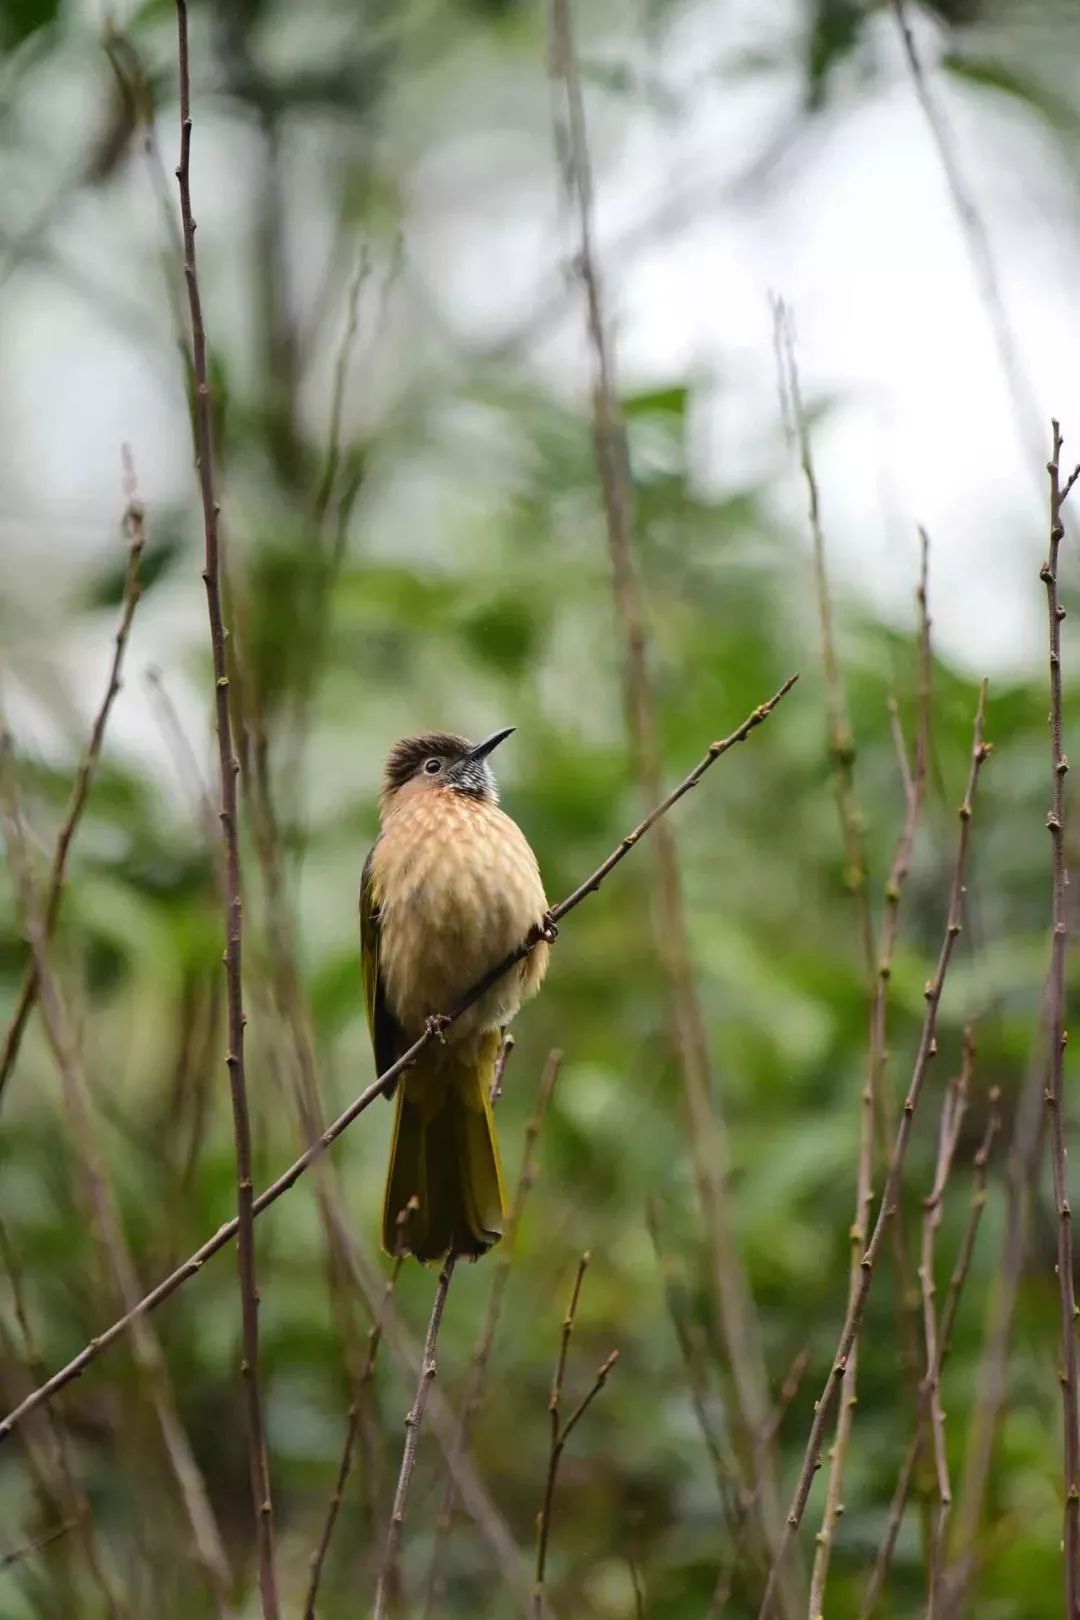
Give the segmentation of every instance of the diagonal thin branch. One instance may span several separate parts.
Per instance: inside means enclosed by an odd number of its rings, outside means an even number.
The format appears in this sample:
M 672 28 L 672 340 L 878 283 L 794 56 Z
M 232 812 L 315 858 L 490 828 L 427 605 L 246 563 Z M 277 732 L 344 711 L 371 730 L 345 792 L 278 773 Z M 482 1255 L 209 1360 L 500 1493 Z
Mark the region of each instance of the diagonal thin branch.
M 1061 656 L 1061 622 L 1066 613 L 1058 598 L 1058 563 L 1060 543 L 1064 535 L 1061 509 L 1080 472 L 1079 466 L 1062 485 L 1060 466 L 1062 438 L 1058 421 L 1052 421 L 1052 453 L 1048 463 L 1050 532 L 1048 558 L 1039 570 L 1046 589 L 1049 635 L 1051 808 L 1046 820 L 1052 847 L 1052 929 L 1048 1019 L 1050 1070 L 1046 1095 L 1055 1204 L 1058 1216 L 1057 1268 L 1061 1318 L 1061 1371 L 1065 1500 L 1063 1539 L 1066 1620 L 1080 1620 L 1080 1417 L 1078 1389 L 1077 1312 L 1074 1283 L 1073 1246 L 1068 1179 L 1064 1084 L 1064 1053 L 1068 1037 L 1065 1025 L 1065 981 L 1068 934 L 1067 889 L 1069 881 L 1065 849 L 1065 778 L 1070 765 L 1064 752 Z
M 987 686 L 982 683 L 975 720 L 970 767 L 964 798 L 958 810 L 959 830 L 950 890 L 946 927 L 933 977 L 924 988 L 925 1010 L 917 1052 L 873 1232 L 861 1261 L 858 1287 L 850 1301 L 826 1383 L 817 1402 L 799 1476 L 785 1524 L 779 1555 L 770 1573 L 757 1620 L 768 1620 L 774 1611 L 774 1597 L 780 1566 L 800 1525 L 820 1459 L 822 1440 L 833 1403 L 840 1392 L 851 1353 L 858 1337 L 876 1263 L 889 1224 L 897 1206 L 904 1162 L 915 1116 L 930 1062 L 937 1053 L 936 1029 L 940 1002 L 947 971 L 963 922 L 966 871 L 974 797 L 980 770 L 992 748 L 983 739 Z
M 556 150 L 566 197 L 576 216 L 578 240 L 576 262 L 585 295 L 587 331 L 592 355 L 594 444 L 604 512 L 616 616 L 623 646 L 624 702 L 640 791 L 645 803 L 657 799 L 661 778 L 661 751 L 640 584 L 634 560 L 634 502 L 625 431 L 594 243 L 593 184 L 585 114 L 568 0 L 550 0 L 550 38 Z M 659 828 L 654 847 L 657 906 L 656 942 L 667 984 L 669 1008 L 683 1088 L 689 1148 L 705 1232 L 710 1295 L 735 1397 L 736 1431 L 746 1460 L 768 1413 L 768 1383 L 753 1302 L 736 1241 L 725 1168 L 727 1160 L 724 1125 L 712 1077 L 705 1022 L 695 981 L 676 843 L 667 825 Z M 765 1457 L 759 1516 L 766 1545 L 776 1548 L 779 1502 L 772 1455 Z
M 122 666 L 132 622 L 141 591 L 140 568 L 146 537 L 143 508 L 137 499 L 129 452 L 124 448 L 124 487 L 126 506 L 123 523 L 128 538 L 129 552 L 120 618 L 114 639 L 114 650 L 105 691 L 96 713 L 77 771 L 66 814 L 58 835 L 43 901 L 43 922 L 46 939 L 52 936 L 58 915 L 69 851 L 85 806 L 100 754 L 111 707 L 121 687 Z M 0 1100 L 17 1061 L 22 1037 L 37 995 L 37 973 L 32 959 L 27 967 L 0 1049 Z
M 390 1575 L 395 1565 L 403 1528 L 409 1488 L 415 1465 L 419 1436 L 432 1384 L 437 1374 L 437 1342 L 447 1295 L 454 1271 L 456 1256 L 452 1251 L 446 1259 L 438 1279 L 424 1345 L 420 1375 L 412 1404 L 405 1420 L 406 1436 L 396 1491 L 375 1593 L 373 1620 L 386 1620 Z
M 764 722 L 798 679 L 792 675 L 767 702 L 759 706 L 727 737 L 713 743 L 693 768 L 564 900 L 538 921 L 512 953 L 485 975 L 449 1013 L 435 1017 L 417 1040 L 369 1086 L 253 1201 L 252 1214 L 260 1215 L 286 1193 L 348 1127 L 412 1065 L 431 1042 L 544 939 L 550 939 L 558 923 L 600 887 L 605 879 L 664 815 L 699 782 L 710 766 Z M 126 1313 L 101 1332 L 61 1369 L 18 1404 L 0 1423 L 0 1443 L 19 1423 L 79 1375 L 132 1326 L 135 1320 L 153 1310 L 199 1272 L 204 1264 L 237 1236 L 240 1218 L 234 1217 L 221 1225 L 200 1247 Z
M 220 779 L 220 808 L 227 894 L 226 912 L 227 1056 L 235 1141 L 237 1196 L 238 1271 L 243 1333 L 242 1377 L 246 1396 L 250 1478 L 258 1553 L 260 1594 L 264 1620 L 279 1620 L 280 1610 L 274 1561 L 273 1515 L 259 1376 L 258 1298 L 255 1257 L 251 1139 L 244 1057 L 245 1022 L 242 980 L 242 912 L 237 795 L 238 761 L 234 758 L 229 696 L 230 676 L 222 608 L 220 573 L 219 508 L 215 493 L 213 427 L 206 340 L 198 278 L 190 184 L 191 114 L 187 0 L 176 0 L 180 106 L 180 155 L 177 171 L 183 234 L 184 268 L 191 322 L 194 393 L 193 426 L 205 535 L 204 573 L 213 664 Z

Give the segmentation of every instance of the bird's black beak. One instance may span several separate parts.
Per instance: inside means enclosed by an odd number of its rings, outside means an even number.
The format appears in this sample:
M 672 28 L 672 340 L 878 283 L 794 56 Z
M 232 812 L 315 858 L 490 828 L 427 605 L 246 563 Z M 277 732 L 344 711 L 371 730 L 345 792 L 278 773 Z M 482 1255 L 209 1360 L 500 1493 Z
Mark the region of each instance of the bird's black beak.
M 484 760 L 504 741 L 513 733 L 516 728 L 511 726 L 495 731 L 474 746 L 465 756 L 465 761 L 478 762 Z

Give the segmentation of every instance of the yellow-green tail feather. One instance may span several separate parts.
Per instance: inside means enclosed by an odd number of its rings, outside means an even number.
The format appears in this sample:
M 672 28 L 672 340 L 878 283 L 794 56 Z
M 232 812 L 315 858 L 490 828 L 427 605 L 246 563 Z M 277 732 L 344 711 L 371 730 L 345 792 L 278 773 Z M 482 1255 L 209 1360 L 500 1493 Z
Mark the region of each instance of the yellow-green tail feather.
M 383 1241 L 388 1253 L 409 1252 L 422 1261 L 439 1259 L 451 1250 L 465 1256 L 485 1253 L 502 1235 L 505 1204 L 500 1158 L 489 1096 L 500 1042 L 498 1031 L 492 1031 L 473 1042 L 428 1048 L 398 1086 L 391 1158 L 384 1205 Z

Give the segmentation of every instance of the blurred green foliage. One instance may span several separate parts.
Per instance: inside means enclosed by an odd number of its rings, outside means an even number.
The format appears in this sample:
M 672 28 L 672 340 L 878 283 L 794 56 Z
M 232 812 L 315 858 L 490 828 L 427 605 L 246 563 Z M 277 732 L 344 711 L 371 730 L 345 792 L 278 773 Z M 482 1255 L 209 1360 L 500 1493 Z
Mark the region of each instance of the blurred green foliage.
M 203 242 L 234 633 L 251 751 L 265 742 L 326 1111 L 336 1113 L 372 1076 L 359 981 L 355 901 L 385 748 L 407 730 L 519 728 L 500 758 L 504 802 L 534 842 L 552 899 L 570 891 L 639 816 L 621 706 L 621 665 L 587 411 L 509 355 L 434 355 L 430 375 L 368 412 L 347 411 L 331 503 L 317 518 L 328 409 L 306 400 L 304 319 L 343 329 L 347 271 L 361 237 L 391 284 L 401 171 L 371 147 L 403 105 L 438 118 L 442 52 L 478 50 L 508 80 L 543 43 L 530 8 L 504 3 L 313 8 L 300 40 L 291 7 L 237 3 L 193 6 L 200 107 L 258 133 L 261 225 L 252 235 Z M 790 1486 L 844 1309 L 866 1008 L 828 768 L 812 589 L 804 536 L 781 527 L 769 496 L 778 462 L 745 487 L 704 494 L 692 449 L 700 385 L 676 378 L 624 399 L 665 775 L 673 781 L 796 668 L 801 682 L 764 728 L 712 772 L 673 817 L 737 1225 L 773 1392 L 803 1349 L 810 1369 L 779 1430 L 780 1479 Z M 565 1299 L 580 1251 L 592 1250 L 567 1379 L 576 1397 L 613 1346 L 621 1361 L 565 1456 L 553 1530 L 551 1598 L 560 1616 L 700 1620 L 731 1547 L 644 1216 L 652 1198 L 687 1320 L 706 1336 L 713 1426 L 730 1423 L 654 926 L 650 856 L 645 846 L 563 927 L 544 994 L 521 1019 L 498 1120 L 512 1178 L 545 1053 L 565 1051 L 473 1446 L 480 1473 L 528 1560 L 546 1460 L 548 1388 Z M 231 1214 L 235 1191 L 220 1000 L 222 924 L 200 802 L 204 735 L 167 780 L 134 751 L 108 745 L 75 846 L 55 954 L 74 1008 L 113 1186 L 147 1287 Z M 1048 929 L 1045 690 L 1036 678 L 993 690 L 987 726 L 996 748 L 979 797 L 966 927 L 941 1008 L 940 1049 L 909 1162 L 903 1217 L 913 1238 L 932 1169 L 937 1106 L 967 1022 L 978 1023 L 979 1072 L 939 1240 L 943 1277 L 960 1237 L 990 1086 L 1000 1086 L 1008 1135 L 1037 1025 Z M 258 1223 L 263 1365 L 285 1611 L 296 1615 L 333 1482 L 349 1398 L 310 1176 Z M 1060 1613 L 1057 1334 L 1052 1207 L 1037 1197 L 976 1576 L 978 1613 L 1037 1620 Z M 130 1351 L 116 1347 L 55 1404 L 103 1555 L 130 1613 L 179 1620 L 213 1613 Z M 0 1208 L 44 1368 L 63 1363 L 117 1311 L 79 1196 L 78 1158 L 36 1018 L 3 1105 Z M 181 1412 L 219 1519 L 245 1614 L 256 1613 L 234 1266 L 224 1253 L 156 1316 Z M 903 1094 L 940 932 L 977 687 L 968 674 L 936 663 L 928 808 L 916 847 L 891 991 L 890 1087 Z M 829 1616 L 855 1616 L 912 1422 L 887 1264 L 866 1316 L 856 1427 L 829 1592 Z M 886 703 L 895 694 L 909 743 L 916 723 L 913 627 L 879 622 L 841 590 L 836 608 L 876 905 L 904 810 Z M 385 1357 L 376 1377 L 374 1441 L 350 1482 L 319 1605 L 325 1620 L 367 1613 L 411 1393 Z M 273 1003 L 266 901 L 250 824 L 245 839 L 250 1082 L 260 1185 L 296 1154 L 286 1034 Z M 337 233 L 326 309 L 296 315 L 278 284 L 289 242 L 274 170 L 295 131 L 322 142 Z M 185 511 L 151 508 L 143 614 L 183 612 L 190 662 L 163 670 L 165 689 L 208 685 L 194 497 Z M 950 1463 L 958 1478 L 1003 1231 L 1002 1150 L 945 1380 Z M 0 1572 L 2 1620 L 104 1614 L 77 1532 Z M 803 73 L 807 116 L 823 108 L 876 7 L 819 3 L 799 8 L 790 48 Z M 44 1425 L 0 1447 L 0 1554 L 56 1523 Z M 374 1108 L 333 1149 L 356 1235 L 374 1256 L 390 1110 Z M 82 736 L 60 704 L 61 748 L 20 757 L 20 783 L 36 844 L 52 848 Z M 463 1518 L 450 1544 L 446 1617 L 517 1613 L 473 1527 Z M 456 1276 L 443 1328 L 439 1384 L 453 1402 L 462 1387 L 494 1267 L 489 1260 Z M 439 1450 L 425 1433 L 405 1534 L 404 1579 L 422 1592 L 442 1477 Z M 172 6 L 148 0 L 124 24 L 161 99 L 160 140 L 171 142 Z M 107 644 L 124 574 L 119 540 L 81 580 L 69 627 Z M 0 35 L 11 50 L 48 25 L 58 60 L 92 49 L 75 6 L 3 6 Z M 906 1518 L 882 1614 L 914 1617 L 924 1606 L 918 1508 Z M 9 1280 L 0 1278 L 0 1389 L 8 1406 L 29 1386 Z M 972 83 L 1041 101 L 1006 55 L 949 59 Z M 27 953 L 11 902 L 0 930 L 0 992 L 13 1003 Z M 422 1332 L 434 1279 L 410 1264 L 397 1290 L 405 1320 Z M 727 1613 L 755 1615 L 762 1574 L 740 1566 Z M 250 320 L 243 335 L 224 316 L 226 256 Z M 936 7 L 962 53 L 975 6 Z M 14 101 L 51 65 L 45 54 L 7 84 Z M 348 363 L 363 370 L 379 337 L 366 329 Z M 135 124 L 115 174 L 137 160 Z M 807 1546 L 820 1513 L 820 1483 L 807 1518 Z M 649 28 L 679 7 L 649 6 Z

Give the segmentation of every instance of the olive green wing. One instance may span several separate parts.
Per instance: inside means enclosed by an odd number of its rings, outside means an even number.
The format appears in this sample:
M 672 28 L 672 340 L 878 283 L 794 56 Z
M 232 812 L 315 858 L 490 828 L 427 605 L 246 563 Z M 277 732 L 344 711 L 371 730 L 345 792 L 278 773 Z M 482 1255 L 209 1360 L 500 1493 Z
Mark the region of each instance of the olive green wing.
M 395 1062 L 405 1046 L 401 1029 L 389 1008 L 379 963 L 380 933 L 380 910 L 374 890 L 373 869 L 374 847 L 365 861 L 361 880 L 360 903 L 361 951 L 366 1010 L 377 1073 L 382 1074 Z M 386 1095 L 393 1095 L 392 1085 Z

